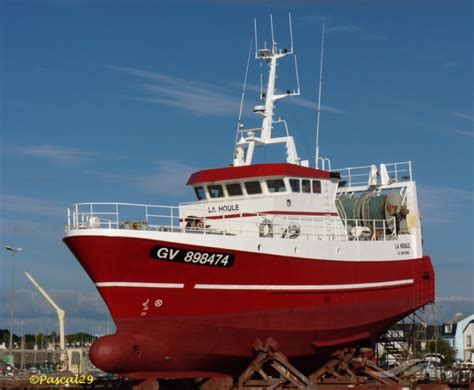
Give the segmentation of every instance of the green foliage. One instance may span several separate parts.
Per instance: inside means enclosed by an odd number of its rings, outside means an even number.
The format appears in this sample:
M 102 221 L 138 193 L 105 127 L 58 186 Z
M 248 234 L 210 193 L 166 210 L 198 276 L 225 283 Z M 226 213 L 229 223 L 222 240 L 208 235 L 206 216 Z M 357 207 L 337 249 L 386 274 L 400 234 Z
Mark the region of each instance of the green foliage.
M 449 342 L 443 339 L 439 339 L 431 342 L 427 346 L 427 351 L 430 353 L 438 353 L 444 356 L 444 364 L 450 366 L 454 362 L 456 351 L 449 343 Z
M 51 334 L 47 335 L 43 333 L 33 334 L 25 334 L 25 349 L 34 349 L 35 342 L 41 350 L 41 348 L 46 348 L 47 345 L 55 340 L 56 344 L 59 340 L 59 337 L 57 333 L 53 331 Z M 66 342 L 71 343 L 79 343 L 82 345 L 83 343 L 92 342 L 95 338 L 91 335 L 87 333 L 74 333 L 66 336 Z M 0 329 L 0 345 L 3 341 L 8 348 L 9 345 L 9 331 L 6 329 Z M 14 334 L 13 337 L 13 341 L 20 345 L 21 343 L 21 337 Z
M 0 340 L 0 344 L 3 343 L 8 346 L 9 342 L 9 332 L 6 330 L 0 330 L 0 335 L 1 333 Z

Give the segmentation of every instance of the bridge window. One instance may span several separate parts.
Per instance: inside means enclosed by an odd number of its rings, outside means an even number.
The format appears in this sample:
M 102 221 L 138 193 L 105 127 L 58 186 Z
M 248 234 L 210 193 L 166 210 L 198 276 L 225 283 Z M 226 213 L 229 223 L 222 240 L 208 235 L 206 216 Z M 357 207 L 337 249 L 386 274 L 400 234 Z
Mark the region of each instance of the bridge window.
M 223 190 L 222 185 L 211 185 L 213 186 L 208 186 L 208 190 L 211 198 L 217 198 L 224 197 L 224 193 Z
M 258 194 L 262 193 L 262 191 L 261 186 L 259 181 L 255 181 L 251 182 L 246 182 L 245 185 L 246 190 L 248 195 Z
M 300 180 L 298 179 L 290 179 L 289 181 L 292 192 L 300 192 Z
M 312 183 L 312 192 L 315 193 L 321 193 L 321 182 L 318 180 L 313 180 Z
M 302 180 L 302 192 L 305 193 L 311 193 L 311 181 L 309 180 L 304 180 L 306 179 Z
M 203 187 L 195 187 L 195 192 L 198 200 L 202 200 L 206 198 L 206 195 Z
M 229 195 L 230 196 L 238 196 L 243 195 L 243 192 L 240 183 L 229 183 L 231 184 L 226 184 L 226 188 Z
M 268 190 L 270 193 L 282 192 L 285 192 L 286 190 L 285 185 L 283 179 L 279 179 L 275 180 L 267 180 L 267 184 Z

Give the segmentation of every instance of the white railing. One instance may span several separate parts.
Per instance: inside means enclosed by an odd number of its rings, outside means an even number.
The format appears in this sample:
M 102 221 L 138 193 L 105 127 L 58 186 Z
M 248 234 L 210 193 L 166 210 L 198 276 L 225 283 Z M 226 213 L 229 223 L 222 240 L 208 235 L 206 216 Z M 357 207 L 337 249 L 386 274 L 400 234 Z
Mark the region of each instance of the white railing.
M 116 203 L 99 202 L 95 203 L 84 203 L 76 204 L 68 208 L 68 225 L 69 229 L 99 228 L 118 229 L 129 229 L 141 230 L 154 229 L 165 226 L 173 230 L 180 228 L 179 217 L 179 208 L 170 206 L 149 205 L 125 203 Z
M 341 174 L 341 182 L 340 187 L 344 187 L 367 186 L 368 184 L 371 173 L 372 166 L 363 166 L 359 167 L 351 167 L 340 169 L 333 170 Z M 412 165 L 411 160 L 407 162 L 391 163 L 385 165 L 389 178 L 389 184 L 412 181 Z
M 333 216 L 321 216 L 315 217 L 260 213 L 251 214 L 243 213 L 238 216 L 205 217 L 204 212 L 191 208 L 123 203 L 79 203 L 68 208 L 68 230 L 85 229 L 116 229 L 139 230 L 186 233 L 191 234 L 212 234 L 238 236 L 255 236 L 271 238 L 296 239 L 296 238 L 323 241 L 372 240 L 389 240 L 397 235 L 395 218 L 390 221 L 380 220 L 343 219 Z

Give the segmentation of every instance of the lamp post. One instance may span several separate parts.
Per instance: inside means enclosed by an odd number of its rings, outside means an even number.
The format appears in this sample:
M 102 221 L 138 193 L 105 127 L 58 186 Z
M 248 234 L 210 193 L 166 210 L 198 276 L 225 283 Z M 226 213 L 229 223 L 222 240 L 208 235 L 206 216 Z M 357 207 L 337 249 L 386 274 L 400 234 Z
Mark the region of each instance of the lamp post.
M 16 253 L 22 251 L 22 248 L 16 248 L 16 249 L 9 245 L 8 245 L 4 248 L 12 253 L 12 288 L 11 315 L 10 333 L 9 348 L 9 354 L 12 355 L 13 351 L 13 328 L 14 324 L 15 306 L 15 269 L 16 257 Z

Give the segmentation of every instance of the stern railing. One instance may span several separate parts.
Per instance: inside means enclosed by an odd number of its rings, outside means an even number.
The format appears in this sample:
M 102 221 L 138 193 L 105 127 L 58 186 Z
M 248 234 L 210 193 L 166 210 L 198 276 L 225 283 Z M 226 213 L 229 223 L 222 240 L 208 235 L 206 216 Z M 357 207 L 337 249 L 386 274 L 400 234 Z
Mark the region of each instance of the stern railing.
M 333 170 L 340 173 L 341 177 L 340 187 L 348 187 L 367 186 L 374 166 L 360 166 L 358 167 L 351 167 Z M 402 162 L 384 164 L 390 181 L 386 184 L 391 184 L 412 181 L 413 176 L 412 171 L 412 161 Z M 379 167 L 376 172 L 378 179 L 379 184 L 382 169 Z

